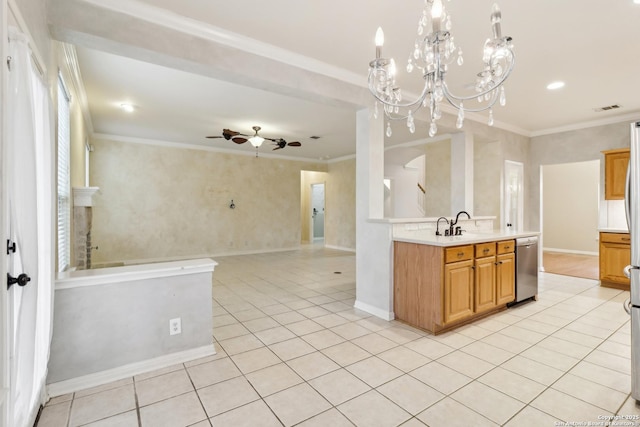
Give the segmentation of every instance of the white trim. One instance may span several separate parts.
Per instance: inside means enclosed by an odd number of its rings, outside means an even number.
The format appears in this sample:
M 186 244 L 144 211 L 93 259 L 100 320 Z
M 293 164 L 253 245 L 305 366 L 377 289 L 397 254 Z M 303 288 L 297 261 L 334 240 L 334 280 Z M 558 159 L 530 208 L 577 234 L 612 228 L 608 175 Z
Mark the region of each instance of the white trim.
M 164 368 L 173 365 L 217 354 L 214 345 L 210 345 L 174 353 L 143 361 L 125 365 L 115 368 L 62 381 L 53 383 L 47 385 L 47 394 L 49 398 L 54 397 L 105 384 L 144 373 Z
M 112 0 L 108 2 L 101 0 L 82 0 L 86 3 L 101 8 L 128 15 L 147 22 L 227 46 L 253 54 L 324 75 L 362 87 L 366 87 L 366 79 L 363 74 L 358 74 L 306 56 L 248 37 L 193 19 L 175 13 L 162 8 L 151 6 L 137 0 Z
M 552 128 L 531 132 L 530 137 L 534 137 L 571 131 L 579 130 L 587 128 L 606 125 L 638 120 L 640 116 L 640 112 L 636 112 L 595 120 L 580 122 L 569 125 Z
M 582 255 L 599 256 L 599 252 L 589 251 L 582 251 L 578 250 L 566 249 L 552 248 L 544 247 L 543 250 L 544 251 L 562 253 L 571 254 Z
M 355 154 L 351 154 L 326 160 L 327 163 L 330 164 L 344 161 L 349 160 L 355 159 L 356 158 L 356 154 L 354 153 Z
M 181 276 L 191 274 L 208 273 L 213 272 L 218 263 L 208 258 L 190 260 L 125 266 L 86 270 L 66 271 L 58 274 L 58 278 L 55 281 L 55 291 L 60 290 L 116 283 L 128 281 L 151 279 L 165 277 Z
M 338 250 L 353 253 L 357 252 L 356 251 L 354 248 L 350 248 L 341 246 L 333 245 L 329 245 L 325 244 L 324 247 L 328 249 Z
M 89 134 L 93 134 L 94 130 L 91 117 L 88 100 L 86 93 L 84 84 L 77 57 L 75 46 L 65 43 L 61 43 L 65 60 L 65 64 L 73 86 L 78 99 L 87 130 Z
M 196 144 L 174 142 L 161 140 L 122 136 L 109 134 L 96 133 L 92 135 L 93 140 L 99 139 L 118 142 L 142 144 L 162 147 L 188 149 L 223 153 L 249 156 L 256 157 L 256 150 L 247 150 L 249 151 L 220 148 Z M 286 160 L 320 164 L 327 164 L 327 160 L 321 160 L 313 158 L 295 157 L 289 156 L 277 155 L 258 150 L 258 156 L 261 158 L 266 158 Z
M 395 316 L 393 312 L 388 312 L 368 304 L 364 303 L 360 301 L 356 300 L 354 306 L 354 308 L 364 311 L 371 314 L 384 320 L 390 321 L 395 319 Z
M 179 261 L 186 261 L 196 259 L 211 258 L 240 255 L 247 255 L 273 253 L 292 251 L 296 251 L 301 249 L 301 246 L 295 246 L 293 247 L 289 247 L 272 249 L 237 251 L 230 251 L 211 254 L 205 254 L 186 256 L 182 256 L 158 258 L 151 258 L 127 260 L 115 260 L 93 263 L 93 269 L 97 269 L 114 267 L 131 266 L 146 264 L 152 264 Z

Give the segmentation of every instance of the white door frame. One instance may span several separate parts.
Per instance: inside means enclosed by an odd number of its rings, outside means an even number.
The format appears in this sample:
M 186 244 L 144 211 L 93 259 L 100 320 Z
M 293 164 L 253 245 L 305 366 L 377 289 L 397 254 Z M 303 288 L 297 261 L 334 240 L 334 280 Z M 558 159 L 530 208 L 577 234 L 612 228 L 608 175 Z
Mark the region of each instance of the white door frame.
M 7 211 L 8 207 L 7 198 L 7 182 L 5 162 L 6 156 L 5 140 L 6 142 L 5 118 L 7 109 L 5 92 L 7 85 L 7 72 L 5 59 L 8 51 L 7 19 L 8 7 L 7 0 L 3 0 L 0 4 L 0 36 L 2 40 L 0 47 L 0 82 L 0 97 L 2 104 L 0 111 L 0 160 L 0 183 L 1 187 L 0 218 L 0 241 L 4 244 L 7 240 Z M 2 280 L 0 280 L 0 427 L 9 427 L 8 423 L 10 407 L 8 403 L 11 377 L 9 364 L 10 356 L 9 322 L 10 320 L 7 285 L 7 257 L 4 248 L 0 252 L 0 273 Z

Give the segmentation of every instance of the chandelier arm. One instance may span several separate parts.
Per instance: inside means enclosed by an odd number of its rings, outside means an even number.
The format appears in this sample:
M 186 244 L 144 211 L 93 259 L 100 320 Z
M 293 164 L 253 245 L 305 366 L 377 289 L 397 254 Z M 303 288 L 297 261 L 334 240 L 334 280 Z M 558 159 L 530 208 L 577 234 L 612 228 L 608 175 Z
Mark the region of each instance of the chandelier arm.
M 416 106 L 419 107 L 412 111 L 417 111 L 424 100 L 429 91 L 429 89 L 425 86 L 422 92 L 417 99 L 411 102 L 405 103 L 392 103 L 380 97 L 377 90 L 372 82 L 372 75 L 374 74 L 374 70 L 371 70 L 369 74 L 368 85 L 370 91 L 377 101 L 381 102 L 383 105 L 387 105 L 391 107 L 405 108 L 412 109 Z
M 444 92 L 446 101 L 455 108 L 459 110 L 461 109 L 465 112 L 469 112 L 473 113 L 480 112 L 484 111 L 492 107 L 497 102 L 498 98 L 497 94 L 493 94 L 490 100 L 486 101 L 486 104 L 483 104 L 483 106 L 475 108 L 460 107 L 460 105 L 455 102 L 459 100 L 455 98 L 450 98 L 448 93 Z
M 515 56 L 511 51 L 510 53 L 511 61 L 509 62 L 509 66 L 507 70 L 503 75 L 499 81 L 492 87 L 481 92 L 472 95 L 466 96 L 458 96 L 452 93 L 448 88 L 448 86 L 442 78 L 442 83 L 443 91 L 447 99 L 453 99 L 458 101 L 462 101 L 473 100 L 485 95 L 494 91 L 503 84 L 510 75 L 515 65 Z M 468 110 L 465 108 L 466 111 L 471 111 L 473 110 Z

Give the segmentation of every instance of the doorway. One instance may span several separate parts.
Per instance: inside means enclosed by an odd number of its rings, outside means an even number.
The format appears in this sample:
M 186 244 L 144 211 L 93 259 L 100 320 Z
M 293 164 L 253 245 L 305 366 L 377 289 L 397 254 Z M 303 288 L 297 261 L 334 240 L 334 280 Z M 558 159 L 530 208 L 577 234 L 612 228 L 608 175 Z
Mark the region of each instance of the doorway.
M 326 232 L 325 216 L 326 218 L 326 184 L 328 180 L 328 172 L 310 171 L 302 170 L 300 182 L 300 240 L 302 244 L 307 244 L 317 242 L 324 243 Z
M 312 208 L 312 222 L 310 241 L 315 243 L 324 241 L 325 215 L 325 183 L 318 183 L 316 184 L 311 184 L 311 202 L 310 204 Z
M 543 264 L 546 272 L 557 274 L 594 279 L 599 278 L 598 235 L 600 160 L 541 166 L 541 229 L 543 237 Z

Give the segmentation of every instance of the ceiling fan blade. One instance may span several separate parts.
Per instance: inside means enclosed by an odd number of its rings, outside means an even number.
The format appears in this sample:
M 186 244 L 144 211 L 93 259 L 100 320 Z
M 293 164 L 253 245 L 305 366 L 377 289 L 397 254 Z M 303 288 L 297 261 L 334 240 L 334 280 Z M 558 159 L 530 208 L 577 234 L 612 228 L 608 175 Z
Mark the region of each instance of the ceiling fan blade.
M 233 136 L 232 141 L 237 144 L 242 144 L 248 141 L 248 139 L 241 137 L 234 137 Z
M 230 140 L 233 137 L 238 135 L 242 135 L 239 132 L 228 129 L 224 128 L 226 129 L 223 129 L 222 135 L 226 140 Z
M 206 138 L 212 139 L 219 138 L 223 138 L 223 136 L 206 136 Z
M 265 137 L 264 139 L 269 141 L 276 142 L 280 139 L 271 138 L 267 138 Z
M 283 147 L 277 146 L 274 148 L 273 147 L 273 151 L 281 149 Z
M 300 147 L 301 145 L 301 143 L 296 141 L 292 142 L 291 142 L 287 144 L 287 145 L 295 147 Z

